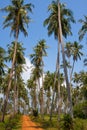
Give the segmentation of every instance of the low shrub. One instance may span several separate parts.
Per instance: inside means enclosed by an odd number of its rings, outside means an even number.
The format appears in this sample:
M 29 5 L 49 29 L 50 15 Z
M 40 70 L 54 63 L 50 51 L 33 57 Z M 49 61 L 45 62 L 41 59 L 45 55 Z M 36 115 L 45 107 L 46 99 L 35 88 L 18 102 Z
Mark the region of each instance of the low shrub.
M 33 116 L 36 117 L 38 116 L 38 110 L 36 109 L 37 110 L 33 110 Z
M 61 120 L 60 123 L 61 128 L 63 128 L 63 130 L 73 130 L 73 121 L 72 117 L 68 114 L 65 114 Z
M 78 105 L 74 106 L 74 112 L 73 110 L 74 114 L 75 119 L 76 117 L 80 118 L 85 119 L 87 118 L 87 102 L 82 102 L 84 103 L 79 103 Z
M 10 117 L 5 123 L 5 130 L 12 130 L 14 127 L 15 129 L 20 119 L 20 116 L 18 115 L 13 116 L 15 117 Z

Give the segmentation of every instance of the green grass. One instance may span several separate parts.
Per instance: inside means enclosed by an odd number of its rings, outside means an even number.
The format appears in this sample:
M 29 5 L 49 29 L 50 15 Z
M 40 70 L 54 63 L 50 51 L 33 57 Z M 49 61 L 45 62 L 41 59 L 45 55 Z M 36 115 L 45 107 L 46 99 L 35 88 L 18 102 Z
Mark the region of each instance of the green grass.
M 53 116 L 52 120 L 50 123 L 49 116 L 45 115 L 44 118 L 44 119 L 43 121 L 40 115 L 39 116 L 35 118 L 36 117 L 31 116 L 31 120 L 37 123 L 38 124 L 40 124 L 43 129 L 46 130 L 65 130 L 62 128 L 59 129 L 59 125 L 60 127 L 61 125 L 60 126 L 57 120 L 57 116 Z M 73 130 L 87 130 L 87 120 L 85 119 L 84 119 L 77 118 L 73 119 Z
M 0 123 L 0 130 L 5 130 L 5 124 L 1 122 Z
M 20 130 L 21 126 L 21 119 L 20 121 L 21 115 L 15 115 L 15 117 L 14 118 L 7 116 L 6 116 L 4 124 L 3 122 L 0 122 L 0 130 Z
M 55 115 L 53 118 L 51 122 L 50 123 L 49 116 L 45 115 L 44 118 L 44 119 L 43 121 L 40 115 L 39 116 L 35 118 L 36 117 L 31 116 L 31 120 L 37 123 L 38 124 L 40 124 L 43 129 L 46 130 L 58 130 L 57 117 Z
M 74 119 L 74 130 L 87 130 L 87 119 L 83 119 L 78 118 Z

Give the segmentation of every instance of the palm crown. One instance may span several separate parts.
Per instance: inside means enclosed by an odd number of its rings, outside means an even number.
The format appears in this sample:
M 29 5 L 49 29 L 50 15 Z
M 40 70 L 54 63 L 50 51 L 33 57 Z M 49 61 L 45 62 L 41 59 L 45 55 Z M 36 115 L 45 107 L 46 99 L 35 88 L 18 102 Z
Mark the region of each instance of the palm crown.
M 56 38 L 57 40 L 58 36 L 59 31 L 58 33 L 59 28 L 58 25 L 59 27 L 58 20 L 58 1 L 53 1 L 52 4 L 51 3 L 48 7 L 48 11 L 50 11 L 51 12 L 49 16 L 44 22 L 44 26 L 46 26 L 47 24 L 48 34 L 49 36 L 54 33 L 55 38 Z M 60 4 L 60 8 L 61 18 L 61 23 L 63 35 L 66 39 L 67 35 L 71 35 L 72 34 L 71 30 L 71 26 L 70 23 L 73 22 L 74 24 L 75 21 L 73 17 L 73 14 L 71 10 L 66 8 L 66 5 L 64 4 Z
M 26 37 L 27 33 L 27 32 L 24 25 L 25 23 L 28 27 L 28 23 L 30 22 L 30 19 L 28 15 L 27 16 L 28 11 L 31 12 L 32 12 L 32 8 L 30 8 L 34 5 L 30 4 L 25 4 L 24 6 L 24 0 L 13 0 L 11 1 L 12 5 L 9 5 L 1 10 L 8 12 L 8 15 L 7 15 L 3 24 L 4 24 L 4 28 L 10 26 L 11 28 L 11 33 L 14 33 L 14 36 L 17 37 L 18 37 L 19 33 L 19 31 L 23 32 Z
M 79 22 L 82 23 L 82 26 L 80 30 L 79 31 L 79 40 L 81 41 L 84 37 L 87 32 L 87 16 L 84 16 L 85 20 L 80 19 Z

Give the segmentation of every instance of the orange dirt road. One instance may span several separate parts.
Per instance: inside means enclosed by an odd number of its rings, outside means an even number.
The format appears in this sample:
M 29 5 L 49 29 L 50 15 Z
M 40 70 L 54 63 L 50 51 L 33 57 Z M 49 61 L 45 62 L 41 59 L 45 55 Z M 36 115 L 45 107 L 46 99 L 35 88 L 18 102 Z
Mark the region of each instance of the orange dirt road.
M 29 116 L 24 115 L 22 118 L 22 130 L 44 130 L 39 126 L 35 124 L 35 123 L 30 120 Z

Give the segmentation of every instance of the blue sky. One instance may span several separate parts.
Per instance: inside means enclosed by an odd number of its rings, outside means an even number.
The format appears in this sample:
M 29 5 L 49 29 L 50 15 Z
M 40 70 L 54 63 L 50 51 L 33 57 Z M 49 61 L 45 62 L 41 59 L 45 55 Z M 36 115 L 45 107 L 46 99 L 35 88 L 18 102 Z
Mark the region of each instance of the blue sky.
M 48 37 L 47 32 L 47 31 L 46 27 L 43 27 L 43 22 L 48 16 L 47 8 L 48 6 L 52 1 L 53 0 L 25 0 L 28 4 L 28 2 L 34 4 L 35 8 L 34 6 L 33 13 L 29 15 L 32 19 L 32 23 L 30 23 L 28 30 L 27 28 L 28 33 L 28 37 L 25 38 L 22 33 L 21 36 L 20 34 L 19 41 L 23 43 L 25 48 L 26 48 L 25 55 L 27 57 L 29 57 L 29 53 L 30 55 L 32 52 L 32 48 L 37 44 L 39 40 L 44 39 L 45 39 L 47 44 L 49 47 L 48 51 L 47 49 L 48 57 L 44 58 L 45 66 L 45 71 L 49 70 L 52 71 L 50 72 L 55 71 L 56 58 L 57 52 L 57 42 L 54 38 L 54 36 L 52 36 Z M 78 41 L 78 32 L 81 26 L 80 22 L 79 24 L 78 21 L 79 19 L 83 18 L 84 15 L 87 15 L 87 0 L 75 0 L 77 1 L 71 0 L 61 0 L 61 2 L 63 2 L 67 4 L 67 8 L 71 9 L 73 11 L 74 17 L 76 21 L 76 24 L 72 25 L 72 28 L 73 36 L 69 37 L 68 38 L 65 42 L 68 41 Z M 10 37 L 10 29 L 4 29 L 3 31 L 3 26 L 2 26 L 5 14 L 2 12 L 0 12 L 0 46 L 1 46 L 6 49 L 7 49 L 7 44 L 11 43 L 14 39 L 13 37 Z M 77 72 L 83 69 L 84 67 L 82 63 L 83 62 L 78 61 L 76 64 L 75 71 L 77 71 Z M 0 0 L 0 8 L 4 7 L 10 3 L 10 0 Z M 85 45 L 85 46 L 83 50 L 85 53 L 87 49 L 86 41 L 85 37 L 81 43 Z

